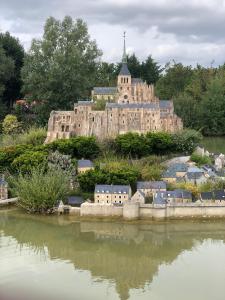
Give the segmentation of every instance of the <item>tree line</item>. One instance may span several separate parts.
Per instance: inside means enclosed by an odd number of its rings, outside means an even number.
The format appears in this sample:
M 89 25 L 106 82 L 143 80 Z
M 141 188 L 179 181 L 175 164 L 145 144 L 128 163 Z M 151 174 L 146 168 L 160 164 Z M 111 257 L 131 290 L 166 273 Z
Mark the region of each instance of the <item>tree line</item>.
M 81 99 L 89 99 L 91 90 L 95 86 L 114 86 L 122 63 L 108 63 L 101 60 L 102 53 L 95 40 L 91 39 L 86 23 L 80 19 L 75 20 L 67 16 L 61 21 L 51 17 L 47 19 L 44 28 L 44 33 L 41 39 L 33 39 L 30 49 L 26 52 L 18 39 L 7 33 L 0 33 L 0 123 L 9 112 L 15 114 L 21 122 L 32 124 L 46 125 L 51 110 L 63 110 L 72 109 L 74 103 Z M 140 77 L 149 84 L 155 84 L 157 96 L 161 99 L 173 99 L 176 113 L 183 119 L 185 127 L 199 130 L 205 135 L 225 135 L 225 65 L 217 67 L 187 66 L 173 61 L 161 67 L 150 55 L 141 62 L 134 53 L 128 57 L 128 67 L 133 77 Z M 22 98 L 27 101 L 22 105 L 15 105 L 15 101 Z

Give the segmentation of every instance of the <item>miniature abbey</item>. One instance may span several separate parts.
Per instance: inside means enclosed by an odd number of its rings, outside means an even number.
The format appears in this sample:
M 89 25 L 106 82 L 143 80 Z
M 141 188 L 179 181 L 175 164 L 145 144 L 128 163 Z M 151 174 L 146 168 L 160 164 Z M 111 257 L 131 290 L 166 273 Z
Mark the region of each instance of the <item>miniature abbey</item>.
M 127 59 L 124 38 L 124 49 L 122 61 L 122 65 L 117 82 L 117 87 L 95 87 L 92 92 L 92 101 L 80 101 L 74 105 L 74 111 L 52 111 L 50 117 L 48 125 L 48 132 L 46 142 L 51 142 L 56 139 L 69 138 L 73 136 L 95 136 L 102 139 L 109 137 L 114 137 L 120 134 L 130 132 L 145 133 L 153 131 L 161 131 L 174 132 L 182 129 L 183 125 L 182 121 L 174 112 L 173 102 L 169 100 L 159 100 L 154 94 L 154 85 L 148 85 L 139 78 L 132 78 L 127 65 Z M 95 100 L 107 100 L 106 106 L 104 111 L 98 111 L 94 110 Z

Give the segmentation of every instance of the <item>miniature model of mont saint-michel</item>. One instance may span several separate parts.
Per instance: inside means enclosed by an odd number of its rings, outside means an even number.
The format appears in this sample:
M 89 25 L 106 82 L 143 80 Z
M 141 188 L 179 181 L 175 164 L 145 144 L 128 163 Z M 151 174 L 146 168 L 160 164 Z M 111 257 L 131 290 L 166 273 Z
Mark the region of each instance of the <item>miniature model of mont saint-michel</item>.
M 129 132 L 145 133 L 153 131 L 161 131 L 174 132 L 182 129 L 183 125 L 182 121 L 174 112 L 173 102 L 170 100 L 159 100 L 154 93 L 154 85 L 148 85 L 139 78 L 132 78 L 127 65 L 127 60 L 125 40 L 124 35 L 124 45 L 121 69 L 117 79 L 117 87 L 94 87 L 91 101 L 80 101 L 74 105 L 74 111 L 52 111 L 49 119 L 48 126 L 47 143 L 54 141 L 56 139 L 69 138 L 75 136 L 95 136 L 100 139 L 116 137 L 119 134 L 123 134 Z M 106 100 L 106 106 L 104 111 L 97 111 L 93 109 L 96 100 L 102 100 Z

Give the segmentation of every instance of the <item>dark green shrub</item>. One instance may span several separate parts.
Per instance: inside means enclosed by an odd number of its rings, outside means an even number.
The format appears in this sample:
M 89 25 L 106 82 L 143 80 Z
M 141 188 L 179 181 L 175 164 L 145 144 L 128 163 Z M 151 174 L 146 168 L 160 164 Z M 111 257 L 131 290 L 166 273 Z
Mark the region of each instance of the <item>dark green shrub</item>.
M 140 135 L 137 133 L 125 133 L 127 134 L 120 135 L 116 137 L 115 142 L 115 149 L 117 153 L 127 156 L 137 157 L 141 157 L 147 155 L 150 151 L 149 146 L 146 142 L 145 136 L 144 135 Z
M 150 132 L 146 134 L 146 141 L 152 154 L 160 155 L 167 154 L 173 152 L 173 142 L 172 135 L 168 133 L 164 132 L 159 132 L 153 133 L 155 132 Z
M 67 139 L 63 139 L 54 141 L 54 142 L 47 145 L 46 146 L 49 150 L 56 151 L 56 150 L 63 154 L 68 155 L 70 155 L 75 158 L 85 158 L 89 159 L 94 158 L 98 156 L 100 151 L 99 145 L 97 143 L 95 138 L 93 137 L 74 137 L 76 138 Z
M 140 173 L 132 168 L 131 169 L 117 170 L 109 171 L 111 170 L 98 170 L 100 169 L 91 170 L 82 174 L 79 174 L 77 178 L 80 185 L 80 187 L 83 192 L 93 192 L 96 184 L 112 184 L 127 185 L 129 184 L 134 188 L 136 184 L 137 179 L 140 177 Z
M 38 166 L 45 165 L 46 167 L 47 163 L 47 152 L 37 151 L 39 152 L 29 151 L 25 152 L 25 153 L 20 155 L 14 159 L 11 165 L 11 169 L 15 172 L 28 173 L 35 167 L 37 168 Z

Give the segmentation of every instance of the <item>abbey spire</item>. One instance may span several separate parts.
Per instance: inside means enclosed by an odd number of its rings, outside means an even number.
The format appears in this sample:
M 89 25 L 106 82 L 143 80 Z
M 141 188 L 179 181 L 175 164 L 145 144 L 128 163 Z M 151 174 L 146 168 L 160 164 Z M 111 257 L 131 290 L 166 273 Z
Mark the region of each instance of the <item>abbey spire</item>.
M 123 36 L 124 40 L 123 52 L 122 61 L 122 65 L 119 75 L 128 76 L 130 76 L 131 75 L 128 68 L 127 63 L 126 45 L 126 33 L 125 31 Z

